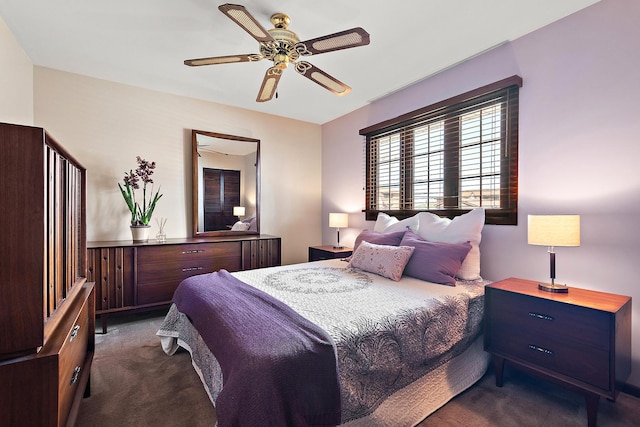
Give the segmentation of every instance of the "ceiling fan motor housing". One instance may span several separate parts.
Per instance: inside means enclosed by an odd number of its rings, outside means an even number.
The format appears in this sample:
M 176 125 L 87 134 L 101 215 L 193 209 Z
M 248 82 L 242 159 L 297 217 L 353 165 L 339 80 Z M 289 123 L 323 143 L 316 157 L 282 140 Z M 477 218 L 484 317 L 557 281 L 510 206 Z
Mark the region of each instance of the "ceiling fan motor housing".
M 276 68 L 283 70 L 287 67 L 289 63 L 294 62 L 298 59 L 299 55 L 294 46 L 301 41 L 295 32 L 286 29 L 290 22 L 290 18 L 284 14 L 279 13 L 272 15 L 271 20 L 275 28 L 267 30 L 276 42 L 275 45 L 272 43 L 260 43 L 260 52 L 265 58 L 273 61 Z

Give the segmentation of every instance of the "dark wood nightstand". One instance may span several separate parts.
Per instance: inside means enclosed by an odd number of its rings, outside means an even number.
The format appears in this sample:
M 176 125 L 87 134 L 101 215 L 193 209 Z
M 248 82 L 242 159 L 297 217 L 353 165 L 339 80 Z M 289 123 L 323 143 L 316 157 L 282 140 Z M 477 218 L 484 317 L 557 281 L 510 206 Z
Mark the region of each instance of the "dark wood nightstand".
M 349 247 L 344 247 L 337 249 L 330 245 L 323 246 L 315 246 L 309 247 L 308 257 L 309 261 L 316 261 L 329 259 L 344 258 L 351 256 L 353 249 Z
M 485 350 L 492 354 L 497 386 L 503 386 L 503 371 L 505 360 L 518 368 L 554 381 L 585 396 L 587 408 L 588 426 L 596 427 L 598 405 L 600 396 L 615 400 L 631 369 L 631 297 L 570 287 L 569 293 L 551 293 L 538 290 L 538 282 L 512 278 L 486 285 L 485 290 Z

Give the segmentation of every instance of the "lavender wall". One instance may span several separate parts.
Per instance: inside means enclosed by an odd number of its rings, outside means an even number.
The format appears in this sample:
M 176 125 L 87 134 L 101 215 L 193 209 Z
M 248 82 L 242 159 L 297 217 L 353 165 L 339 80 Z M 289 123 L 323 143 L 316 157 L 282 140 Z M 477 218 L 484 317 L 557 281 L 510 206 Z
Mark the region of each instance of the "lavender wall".
M 582 215 L 582 247 L 557 249 L 557 281 L 580 287 L 628 295 L 634 297 L 631 384 L 640 386 L 640 106 L 640 56 L 637 45 L 640 35 L 640 2 L 636 0 L 603 0 L 590 7 L 373 103 L 353 113 L 323 125 L 323 242 L 331 245 L 335 240 L 335 230 L 328 229 L 328 213 L 336 211 L 350 212 L 350 228 L 341 232 L 341 242 L 351 244 L 360 230 L 372 227 L 361 212 L 364 205 L 364 168 L 362 139 L 358 134 L 359 129 L 515 74 L 520 75 L 524 81 L 520 97 L 519 226 L 486 226 L 483 233 L 482 249 L 482 276 L 491 281 L 513 276 L 539 280 L 547 280 L 549 260 L 545 248 L 526 245 L 527 214 L 574 213 Z

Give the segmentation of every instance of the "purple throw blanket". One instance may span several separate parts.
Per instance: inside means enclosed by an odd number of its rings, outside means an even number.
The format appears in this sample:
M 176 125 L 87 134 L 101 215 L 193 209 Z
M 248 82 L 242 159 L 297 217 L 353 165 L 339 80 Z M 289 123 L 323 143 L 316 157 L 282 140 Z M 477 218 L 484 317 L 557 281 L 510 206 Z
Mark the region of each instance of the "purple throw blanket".
M 341 403 L 335 345 L 325 331 L 296 312 L 284 303 L 236 278 L 223 269 L 214 273 L 194 276 L 184 280 L 176 290 L 173 300 L 179 310 L 188 316 L 221 366 L 223 377 L 223 388 L 215 401 L 218 426 L 327 426 L 340 424 L 341 418 Z

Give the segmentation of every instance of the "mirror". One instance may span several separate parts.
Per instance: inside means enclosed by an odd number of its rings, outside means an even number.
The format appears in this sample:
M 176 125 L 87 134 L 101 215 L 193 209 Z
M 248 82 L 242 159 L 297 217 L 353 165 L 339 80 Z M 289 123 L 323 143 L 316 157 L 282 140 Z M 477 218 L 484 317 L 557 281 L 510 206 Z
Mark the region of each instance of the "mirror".
M 260 140 L 256 139 L 192 129 L 193 199 L 193 237 L 212 236 L 227 236 L 243 234 L 259 234 L 259 205 L 260 195 L 259 152 Z

